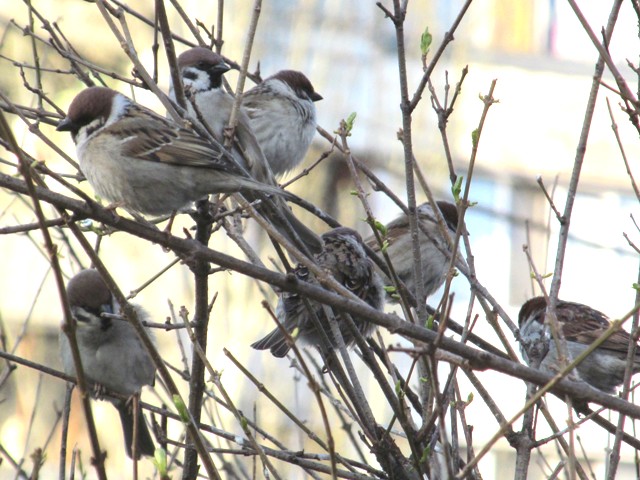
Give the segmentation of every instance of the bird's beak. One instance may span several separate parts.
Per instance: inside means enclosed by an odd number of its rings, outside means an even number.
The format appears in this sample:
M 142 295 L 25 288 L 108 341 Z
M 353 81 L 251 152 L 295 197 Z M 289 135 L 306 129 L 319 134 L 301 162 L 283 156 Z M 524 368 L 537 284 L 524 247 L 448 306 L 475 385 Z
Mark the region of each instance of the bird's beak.
M 65 117 L 64 119 L 59 122 L 56 128 L 57 131 L 71 131 L 73 127 L 73 123 L 70 119 L 69 117 Z
M 311 95 L 311 100 L 314 102 L 318 101 L 323 99 L 323 97 L 319 94 L 315 92 Z
M 231 68 L 227 63 L 223 62 L 213 66 L 210 70 L 212 72 L 216 73 L 223 74 L 230 70 Z
M 116 313 L 110 303 L 108 303 L 100 306 L 99 309 L 100 313 L 105 313 L 112 314 Z

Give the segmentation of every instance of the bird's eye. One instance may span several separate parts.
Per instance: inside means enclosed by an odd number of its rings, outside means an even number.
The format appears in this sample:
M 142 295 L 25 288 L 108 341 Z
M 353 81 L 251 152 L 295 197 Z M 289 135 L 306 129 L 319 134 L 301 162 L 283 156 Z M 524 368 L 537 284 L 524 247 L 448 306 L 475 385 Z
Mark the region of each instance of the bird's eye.
M 354 291 L 360 289 L 362 285 L 362 282 L 358 280 L 350 278 L 347 278 L 344 283 L 345 287 L 352 291 Z
M 301 266 L 296 269 L 296 276 L 301 280 L 306 280 L 309 276 L 309 272 L 307 268 Z
M 208 65 L 207 64 L 206 62 L 202 61 L 201 61 L 196 64 L 197 68 L 202 70 L 206 70 Z

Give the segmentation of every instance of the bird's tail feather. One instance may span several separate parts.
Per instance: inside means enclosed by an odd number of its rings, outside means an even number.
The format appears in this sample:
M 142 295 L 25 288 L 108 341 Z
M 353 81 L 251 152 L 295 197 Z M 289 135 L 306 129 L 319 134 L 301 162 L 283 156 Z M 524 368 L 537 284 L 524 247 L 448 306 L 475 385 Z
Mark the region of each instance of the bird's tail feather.
M 283 358 L 287 354 L 291 347 L 288 345 L 284 336 L 280 330 L 276 328 L 262 339 L 255 342 L 250 346 L 253 348 L 259 350 L 264 350 L 269 349 L 274 356 L 278 358 Z
M 284 200 L 296 196 L 279 188 L 266 185 L 264 187 L 274 188 L 278 196 L 274 197 L 270 197 L 263 195 L 257 195 L 255 191 L 245 193 L 245 196 L 250 202 L 260 198 L 261 201 L 256 208 L 259 212 L 271 221 L 276 229 L 291 242 L 298 247 L 303 246 L 301 250 L 311 254 L 317 254 L 323 249 L 323 243 L 320 237 L 296 217 Z
M 117 407 L 122 425 L 125 443 L 126 452 L 128 457 L 132 458 L 133 442 L 134 417 L 131 407 L 122 401 Z M 137 460 L 141 455 L 148 456 L 153 456 L 155 452 L 155 446 L 153 440 L 146 424 L 141 410 L 138 410 L 138 419 L 137 423 L 138 427 L 137 446 Z

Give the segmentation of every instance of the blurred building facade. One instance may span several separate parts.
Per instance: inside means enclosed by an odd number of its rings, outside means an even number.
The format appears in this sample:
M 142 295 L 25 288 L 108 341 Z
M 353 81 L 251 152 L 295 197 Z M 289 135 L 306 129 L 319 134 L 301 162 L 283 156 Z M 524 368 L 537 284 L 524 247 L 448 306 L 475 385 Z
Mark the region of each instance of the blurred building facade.
M 482 135 L 469 199 L 478 204 L 469 210 L 466 218 L 479 279 L 516 321 L 519 304 L 534 294 L 523 246 L 528 242 L 539 271 L 552 273 L 559 228 L 535 180 L 539 174 L 562 212 L 576 152 L 597 54 L 567 3 L 552 1 L 494 0 L 472 4 L 431 79 L 439 100 L 443 102 L 446 72 L 452 92 L 464 66 L 470 67 L 447 131 L 457 174 L 467 177 L 472 132 L 477 128 L 483 106 L 478 96 L 487 94 L 492 80 L 498 79 L 494 96 L 500 101 L 491 107 Z M 392 24 L 372 2 L 328 0 L 264 0 L 250 69 L 259 66 L 263 78 L 285 67 L 304 71 L 325 99 L 317 104 L 320 125 L 332 133 L 351 112 L 358 112 L 351 141 L 351 149 L 404 199 L 404 164 L 402 147 L 396 136 L 401 123 L 396 41 Z M 612 92 L 601 89 L 594 117 L 573 216 L 561 291 L 563 299 L 584 302 L 617 318 L 634 306 L 633 284 L 638 277 L 638 258 L 622 236 L 624 232 L 637 242 L 640 235 L 630 215 L 638 216 L 638 206 L 613 133 L 605 99 L 609 98 L 629 160 L 639 158 L 638 140 Z M 261 291 L 239 275 L 222 272 L 211 277 L 211 291 L 220 293 L 213 312 L 209 357 L 219 369 L 233 370 L 221 349 L 228 348 L 284 397 L 291 394 L 290 385 L 275 385 L 289 363 L 249 349 L 248 344 L 273 327 L 260 305 Z M 27 317 L 29 333 L 42 332 L 36 342 L 54 338 L 60 315 L 56 291 L 35 232 L 33 244 L 20 235 L 0 236 L 0 252 L 22 252 L 5 259 L 5 275 L 0 276 L 0 315 L 14 340 Z M 292 188 L 347 224 L 367 234 L 364 216 L 343 161 L 332 157 Z M 97 63 L 106 62 L 126 75 L 131 69 L 92 3 L 68 0 L 54 13 L 64 31 Z M 420 36 L 427 25 L 433 36 L 430 59 L 462 8 L 462 0 L 411 1 L 406 24 L 407 68 L 411 95 L 422 76 Z M 430 185 L 440 198 L 451 199 L 446 159 L 429 94 L 426 90 L 413 118 L 414 154 Z M 113 259 L 113 269 L 124 289 L 135 289 L 151 275 L 139 264 L 166 265 L 172 259 L 158 248 L 150 252 L 147 244 L 115 234 L 104 239 L 101 254 Z M 192 295 L 189 271 L 179 265 L 136 298 L 150 308 L 159 322 L 169 315 L 167 301 L 191 308 Z M 251 10 L 249 2 L 226 1 L 223 54 L 240 61 Z M 623 71 L 629 72 L 624 59 L 637 60 L 638 44 L 637 19 L 626 2 L 609 49 Z M 512 462 L 512 449 L 500 446 L 479 465 L 486 478 L 505 478 Z M 15 419 L 33 390 L 21 386 L 9 418 L 0 419 L 0 435 L 24 438 L 26 432 Z M 584 426 L 586 450 L 594 455 L 597 478 L 604 470 L 606 434 L 599 430 Z M 213 26 L 217 19 L 213 1 L 185 0 L 180 2 L 189 16 Z M 8 25 L 0 53 L 27 61 L 30 57 L 26 41 L 19 49 L 18 33 Z M 610 4 L 591 0 L 581 5 L 595 32 L 606 24 Z M 514 388 L 514 413 L 524 399 L 524 387 L 500 375 L 481 374 L 490 389 Z M 27 209 L 20 210 L 13 199 L 0 192 L 5 215 L 0 218 L 1 225 L 32 221 Z M 140 57 L 152 68 L 152 30 L 141 24 L 135 26 Z M 465 316 L 470 291 L 463 276 L 454 280 L 455 315 Z M 381 193 L 372 193 L 371 200 L 381 221 L 389 221 L 398 211 Z M 247 383 L 240 382 L 230 391 L 246 411 L 252 410 L 255 393 Z M 92 51 L 74 25 L 81 17 L 94 26 L 100 51 Z M 3 88 L 24 103 L 30 98 L 13 69 L 9 80 L 2 80 Z M 43 159 L 50 154 L 15 121 L 21 140 Z M 496 422 L 475 423 L 474 437 L 481 445 L 497 428 Z M 238 255 L 242 254 L 221 233 L 213 236 L 213 247 Z M 304 165 L 308 166 L 331 146 L 318 137 Z M 58 99 L 65 106 L 81 85 L 67 81 Z M 545 478 L 549 468 L 542 462 L 532 465 L 532 478 Z M 188 30 L 173 12 L 174 33 L 190 38 Z M 294 396 L 300 416 L 313 416 L 308 403 Z M 161 112 L 156 99 L 140 91 L 138 100 Z M 133 1 L 129 5 L 152 17 L 148 2 Z M 25 23 L 25 8 L 16 6 L 15 18 Z M 248 234 L 255 245 L 265 240 L 257 231 Z M 487 325 L 478 325 L 478 330 L 497 342 Z M 60 144 L 72 153 L 68 138 L 59 135 Z M 491 418 L 479 404 L 476 418 Z M 166 66 L 160 65 L 161 78 L 167 78 Z M 24 343 L 22 353 L 37 349 Z M 268 291 L 267 298 L 275 306 L 275 295 Z M 228 78 L 233 87 L 236 77 L 232 71 Z M 294 395 L 308 394 L 302 386 Z M 615 84 L 607 74 L 604 81 Z

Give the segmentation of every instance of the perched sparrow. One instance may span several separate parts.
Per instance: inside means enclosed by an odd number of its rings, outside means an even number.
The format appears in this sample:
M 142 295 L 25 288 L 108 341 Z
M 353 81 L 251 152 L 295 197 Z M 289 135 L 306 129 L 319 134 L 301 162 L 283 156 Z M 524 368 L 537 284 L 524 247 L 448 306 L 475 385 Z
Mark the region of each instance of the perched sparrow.
M 419 234 L 423 281 L 426 297 L 432 294 L 444 283 L 450 262 L 444 251 L 450 251 L 449 244 L 443 238 L 432 207 L 427 202 L 418 206 L 418 215 L 422 228 L 419 228 Z M 415 295 L 414 264 L 412 241 L 408 217 L 403 214 L 386 225 L 387 233 L 385 238 L 388 242 L 387 251 L 396 273 L 410 292 Z M 458 220 L 458 213 L 455 205 L 444 201 L 438 201 L 437 206 L 442 214 L 451 237 L 455 236 Z M 380 248 L 374 235 L 365 239 L 366 244 L 376 252 L 380 253 Z M 390 279 L 384 278 L 388 284 L 392 283 Z
M 308 150 L 316 129 L 316 111 L 314 103 L 324 98 L 316 92 L 307 77 L 302 72 L 291 70 L 281 70 L 244 94 L 242 103 L 250 118 L 250 124 L 274 173 L 278 178 L 302 162 Z
M 191 118 L 202 123 L 219 143 L 224 143 L 224 133 L 229 121 L 234 102 L 234 98 L 222 88 L 222 77 L 230 68 L 220 55 L 206 48 L 196 47 L 183 52 L 178 58 L 178 66 L 187 99 L 187 109 Z M 243 108 L 238 111 L 237 123 L 231 148 L 231 153 L 236 162 L 249 172 L 255 180 L 275 187 L 277 184 L 258 140 L 253 132 L 247 115 Z M 294 216 L 282 198 L 274 198 L 270 204 L 260 205 L 259 210 L 271 219 L 288 238 L 284 222 L 288 222 L 305 245 L 313 252 L 321 251 L 321 243 L 320 238 Z M 250 201 L 255 199 L 251 192 L 244 192 Z M 172 84 L 169 97 L 176 99 Z M 279 220 L 277 212 L 284 216 L 284 220 Z
M 340 227 L 323 234 L 324 248 L 322 252 L 315 256 L 317 264 L 323 269 L 332 274 L 335 279 L 372 307 L 382 311 L 384 304 L 384 291 L 382 282 L 364 251 L 362 240 L 358 233 L 348 228 Z M 285 329 L 290 333 L 298 329 L 297 339 L 305 343 L 320 347 L 322 343 L 320 334 L 317 330 L 304 301 L 299 294 L 284 292 L 278 305 L 276 314 Z M 290 349 L 281 331 L 277 328 L 262 339 L 252 344 L 253 348 L 260 350 L 269 349 L 275 357 L 284 357 Z M 326 325 L 325 331 L 334 348 L 336 343 L 322 305 L 309 299 L 311 308 L 321 322 Z M 375 325 L 360 317 L 353 317 L 355 324 L 364 337 L 370 336 L 375 329 Z M 341 314 L 337 312 L 336 319 L 340 326 L 340 330 L 346 345 L 350 347 L 355 341 L 345 324 L 341 324 Z M 298 280 L 317 284 L 317 280 L 313 278 L 305 267 L 299 265 L 294 272 Z
M 119 307 L 98 272 L 94 270 L 83 270 L 72 278 L 67 287 L 67 294 L 72 313 L 77 323 L 76 335 L 83 371 L 88 380 L 113 392 L 129 396 L 138 393 L 144 385 L 153 385 L 155 376 L 155 367 L 132 326 L 127 321 L 101 317 L 102 313 L 118 313 Z M 134 419 L 131 407 L 126 401 L 113 401 L 119 413 L 123 430 L 127 455 L 132 457 Z M 155 447 L 141 411 L 138 411 L 138 439 L 137 450 L 138 454 L 153 456 Z M 67 336 L 61 332 L 59 336 L 60 353 L 65 373 L 76 376 L 75 368 Z M 140 319 L 146 319 L 149 315 L 139 306 L 135 306 L 136 312 Z
M 266 182 L 265 165 L 270 166 L 273 175 L 280 176 L 300 163 L 306 154 L 316 129 L 316 114 L 314 102 L 322 99 L 304 74 L 291 70 L 282 70 L 244 94 L 235 133 L 240 148 L 246 158 L 247 168 L 257 180 Z M 219 54 L 203 47 L 196 47 L 183 52 L 178 58 L 178 65 L 188 101 L 188 112 L 194 118 L 202 121 L 218 141 L 224 138 L 224 130 L 228 123 L 234 100 L 222 87 L 222 77 L 230 68 Z M 170 96 L 175 100 L 173 85 L 170 90 Z M 267 164 L 262 161 L 266 156 Z
M 250 178 L 221 145 L 205 141 L 194 133 L 134 103 L 122 94 L 104 87 L 90 87 L 79 93 L 71 103 L 67 117 L 58 124 L 57 130 L 70 131 L 76 146 L 81 170 L 98 195 L 118 205 L 144 214 L 159 215 L 173 212 L 210 193 L 259 192 L 287 195 L 283 190 L 271 185 L 265 185 Z
M 225 129 L 228 125 L 235 98 L 223 89 L 222 82 L 222 77 L 230 68 L 220 55 L 208 49 L 201 47 L 195 47 L 184 52 L 178 56 L 177 61 L 187 100 L 187 109 L 190 117 L 195 120 L 201 121 L 217 141 L 224 143 Z M 275 184 L 262 150 L 249 124 L 249 118 L 241 108 L 238 112 L 238 120 L 235 132 L 235 139 L 231 151 L 236 162 L 246 168 L 257 181 Z M 176 100 L 173 85 L 171 85 L 169 95 L 172 99 Z
M 528 364 L 539 365 L 541 370 L 556 374 L 561 369 L 557 347 L 549 326 L 545 321 L 545 315 L 547 304 L 544 297 L 534 297 L 523 304 L 519 313 L 519 326 L 522 339 L 521 351 Z M 614 393 L 615 389 L 622 384 L 626 365 L 626 358 L 630 342 L 630 334 L 623 330 L 618 330 L 577 366 L 579 377 L 594 387 L 608 393 Z M 566 349 L 571 361 L 603 334 L 610 325 L 607 315 L 582 304 L 558 300 L 556 311 L 557 320 L 566 341 Z M 640 346 L 634 359 L 633 374 L 640 372 Z

